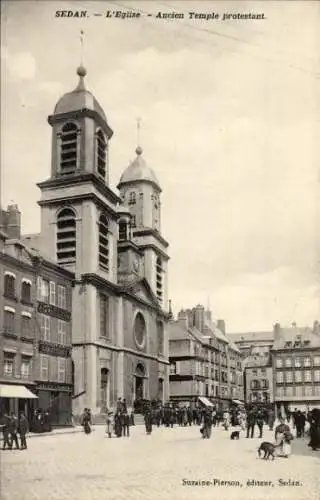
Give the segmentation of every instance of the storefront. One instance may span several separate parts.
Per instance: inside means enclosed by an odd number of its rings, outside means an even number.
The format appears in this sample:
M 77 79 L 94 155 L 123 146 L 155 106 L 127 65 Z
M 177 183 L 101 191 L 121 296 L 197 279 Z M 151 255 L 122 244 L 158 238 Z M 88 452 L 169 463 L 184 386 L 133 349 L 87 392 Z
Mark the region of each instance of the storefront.
M 65 384 L 42 383 L 37 385 L 38 404 L 38 408 L 44 412 L 48 412 L 50 416 L 50 423 L 54 426 L 58 426 L 71 425 L 72 421 L 72 386 Z
M 37 406 L 37 402 L 38 396 L 32 392 L 33 391 L 23 385 L 4 384 L 0 384 L 0 414 L 2 415 L 5 413 L 13 413 L 17 416 L 23 411 L 29 421 L 32 417 L 34 410 Z

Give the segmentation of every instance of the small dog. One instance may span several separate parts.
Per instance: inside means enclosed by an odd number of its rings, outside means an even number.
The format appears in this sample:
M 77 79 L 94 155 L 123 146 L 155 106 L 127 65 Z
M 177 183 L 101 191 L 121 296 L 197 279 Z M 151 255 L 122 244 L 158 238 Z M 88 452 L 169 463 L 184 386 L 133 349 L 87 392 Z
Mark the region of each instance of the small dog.
M 264 454 L 263 459 L 268 460 L 271 456 L 274 461 L 275 457 L 274 455 L 276 447 L 274 444 L 273 444 L 269 442 L 262 442 L 259 448 L 258 447 L 258 452 L 259 458 L 261 457 L 261 453 L 264 452 Z
M 233 431 L 230 436 L 230 439 L 233 440 L 239 440 L 240 436 L 240 432 L 238 431 Z

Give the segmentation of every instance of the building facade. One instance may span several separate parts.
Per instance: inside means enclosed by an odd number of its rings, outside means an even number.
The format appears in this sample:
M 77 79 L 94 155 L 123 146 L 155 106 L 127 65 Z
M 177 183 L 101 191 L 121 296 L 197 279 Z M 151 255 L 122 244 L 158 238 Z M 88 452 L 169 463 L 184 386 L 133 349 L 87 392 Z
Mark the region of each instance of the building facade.
M 72 355 L 74 363 L 74 385 L 73 408 L 76 415 L 88 406 L 94 414 L 104 413 L 107 407 L 113 407 L 119 397 L 127 399 L 128 407 L 143 399 L 168 399 L 168 351 L 167 328 L 169 317 L 167 309 L 168 255 L 168 244 L 161 234 L 161 188 L 154 172 L 145 162 L 141 148 L 137 147 L 135 160 L 125 169 L 118 185 L 120 196 L 109 188 L 109 154 L 110 140 L 113 134 L 103 110 L 92 94 L 86 89 L 84 81 L 86 70 L 80 66 L 77 71 L 79 82 L 75 90 L 62 96 L 48 120 L 52 128 L 52 157 L 50 178 L 38 185 L 41 191 L 41 235 L 29 235 L 29 242 L 56 263 L 75 274 L 72 301 L 73 318 L 72 327 Z
M 242 356 L 238 348 L 228 340 L 224 332 L 225 328 L 224 322 L 218 321 L 216 326 L 212 321 L 210 311 L 205 311 L 203 306 L 199 305 L 191 309 L 183 310 L 179 312 L 177 320 L 170 323 L 169 328 L 170 390 L 170 399 L 177 401 L 195 401 L 200 397 L 209 398 L 218 408 L 225 408 L 233 401 L 243 401 L 244 396 L 243 389 L 243 375 Z
M 7 234 L 0 232 L 0 281 L 1 285 L 0 302 L 0 365 L 1 369 L 0 378 L 0 415 L 4 412 L 16 412 L 25 411 L 30 417 L 35 403 L 33 396 L 36 385 L 34 378 L 34 369 L 37 358 L 37 347 L 35 333 L 35 306 L 36 294 L 35 275 L 32 260 L 18 240 L 14 239 L 9 240 Z
M 35 324 L 38 352 L 34 369 L 34 377 L 36 384 L 36 393 L 38 397 L 38 406 L 44 410 L 49 410 L 52 423 L 56 425 L 71 424 L 73 386 L 72 365 L 72 289 L 74 274 L 58 266 L 54 263 L 34 256 L 37 277 L 36 296 Z
M 270 404 L 274 403 L 273 384 L 273 371 L 270 353 L 266 355 L 256 355 L 247 357 L 244 362 L 244 376 L 245 402 L 249 404 L 257 403 Z
M 306 327 L 300 328 L 294 324 L 289 328 L 282 328 L 279 324 L 275 324 L 274 331 L 275 342 L 271 351 L 273 367 L 273 382 L 275 403 L 277 410 L 283 412 L 292 411 L 296 408 L 301 410 L 305 410 L 315 408 L 320 408 L 320 342 L 319 325 L 316 321 L 313 328 Z
M 0 301 L 0 322 L 1 326 L 0 351 L 2 372 L 0 382 L 1 411 L 26 411 L 30 419 L 35 409 L 49 410 L 52 424 L 66 424 L 71 422 L 72 401 L 71 314 L 72 286 L 74 275 L 46 259 L 28 247 L 19 239 L 8 238 L 8 234 L 1 233 L 0 279 L 3 286 Z M 20 217 L 19 226 L 14 228 L 14 235 L 20 237 Z M 13 210 L 10 206 L 7 214 Z M 10 235 L 10 228 L 6 228 Z M 18 212 L 17 206 L 14 211 Z
M 239 334 L 235 333 L 229 334 L 228 336 L 237 346 L 245 358 L 252 356 L 268 355 L 273 345 L 274 341 L 274 334 L 272 330 L 271 331 L 261 332 L 248 332 Z

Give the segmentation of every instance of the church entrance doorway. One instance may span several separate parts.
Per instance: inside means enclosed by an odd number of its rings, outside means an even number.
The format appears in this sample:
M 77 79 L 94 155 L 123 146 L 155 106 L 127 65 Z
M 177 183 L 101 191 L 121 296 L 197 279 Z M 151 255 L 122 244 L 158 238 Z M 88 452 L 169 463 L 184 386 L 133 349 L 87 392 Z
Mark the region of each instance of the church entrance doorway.
M 140 363 L 139 363 L 136 368 L 135 373 L 135 393 L 134 408 L 136 413 L 141 413 L 143 409 L 144 396 L 145 390 L 145 380 L 146 376 L 145 367 Z

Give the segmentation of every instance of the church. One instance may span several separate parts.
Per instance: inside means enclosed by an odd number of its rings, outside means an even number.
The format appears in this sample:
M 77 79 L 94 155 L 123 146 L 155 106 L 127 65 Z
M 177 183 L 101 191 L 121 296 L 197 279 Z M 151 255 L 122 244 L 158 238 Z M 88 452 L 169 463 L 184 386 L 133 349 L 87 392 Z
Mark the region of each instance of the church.
M 169 399 L 168 338 L 168 325 L 170 318 L 168 307 L 168 244 L 161 234 L 161 189 L 155 173 L 146 163 L 141 147 L 137 146 L 135 159 L 124 171 L 118 184 L 119 195 L 109 188 L 109 167 L 108 154 L 112 132 L 104 111 L 85 84 L 86 69 L 81 66 L 76 70 L 79 80 L 76 88 L 60 98 L 48 120 L 52 130 L 52 157 L 50 177 L 37 185 L 41 191 L 41 231 L 31 239 L 32 244 L 46 256 L 75 275 L 72 299 L 73 415 L 79 415 L 86 406 L 96 415 L 114 407 L 118 398 L 126 398 L 127 406 L 138 408 L 143 399 L 165 401 Z

